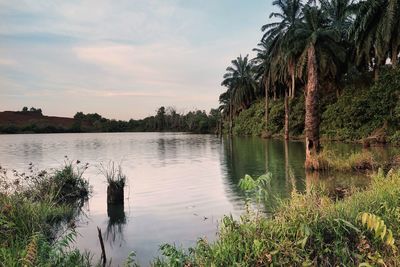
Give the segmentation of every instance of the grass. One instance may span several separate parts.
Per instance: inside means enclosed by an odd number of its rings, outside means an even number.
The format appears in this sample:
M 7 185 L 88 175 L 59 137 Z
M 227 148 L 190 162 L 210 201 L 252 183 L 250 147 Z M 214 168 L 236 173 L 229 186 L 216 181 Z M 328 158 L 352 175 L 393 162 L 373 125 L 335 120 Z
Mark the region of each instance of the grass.
M 390 157 L 385 159 L 381 158 L 376 154 L 369 150 L 364 149 L 361 151 L 349 153 L 350 154 L 340 155 L 329 149 L 326 149 L 320 152 L 316 157 L 306 164 L 306 169 L 311 170 L 318 171 L 322 171 L 326 170 L 330 171 L 349 172 L 359 172 L 376 171 L 380 168 L 386 170 L 400 166 L 399 165 L 398 155 L 393 155 Z
M 126 175 L 123 173 L 121 164 L 116 165 L 114 161 L 108 161 L 110 162 L 106 165 L 100 164 L 100 172 L 103 174 L 106 179 L 108 185 L 115 188 L 124 188 L 124 187 L 126 183 Z
M 35 171 L 34 167 L 30 165 L 28 174 L 13 171 L 1 170 L 0 179 L 0 266 L 90 266 L 90 256 L 70 247 L 76 234 L 73 228 L 67 227 L 67 231 L 60 236 L 60 230 L 67 225 L 74 225 L 73 221 L 79 209 L 78 201 L 88 197 L 90 189 L 88 183 L 82 176 L 87 165 L 81 166 L 67 161 L 63 167 L 50 172 L 42 171 Z
M 239 221 L 235 220 L 230 216 L 226 216 L 222 221 L 219 230 L 217 242 L 211 243 L 201 238 L 195 247 L 185 251 L 170 245 L 162 246 L 164 257 L 156 260 L 153 264 L 157 266 L 264 266 L 272 265 L 277 266 L 385 266 L 396 266 L 400 264 L 399 248 L 400 226 L 400 171 L 391 171 L 385 176 L 381 170 L 373 178 L 371 185 L 364 191 L 357 191 L 343 200 L 335 201 L 327 197 L 320 191 L 315 189 L 306 194 L 300 194 L 293 191 L 291 200 L 283 201 L 272 217 L 268 218 L 251 212 L 243 215 Z M 388 244 L 386 234 L 383 239 L 363 223 L 363 213 L 368 213 L 375 216 L 377 222 L 383 222 L 388 232 L 392 232 L 393 244 Z

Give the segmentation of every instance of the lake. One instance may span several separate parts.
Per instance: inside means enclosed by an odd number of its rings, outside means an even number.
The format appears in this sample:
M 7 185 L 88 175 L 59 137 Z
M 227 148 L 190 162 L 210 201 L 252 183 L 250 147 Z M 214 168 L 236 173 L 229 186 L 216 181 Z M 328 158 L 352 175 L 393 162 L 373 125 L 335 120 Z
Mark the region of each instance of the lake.
M 89 162 L 89 169 L 85 172 L 85 176 L 93 187 L 93 194 L 83 207 L 83 212 L 77 223 L 78 236 L 76 242 L 77 248 L 90 251 L 96 260 L 101 253 L 97 233 L 97 225 L 102 229 L 108 259 L 112 258 L 113 266 L 121 265 L 132 250 L 136 252 L 138 262 L 144 266 L 148 265 L 150 260 L 159 255 L 159 245 L 165 243 L 174 243 L 185 248 L 194 245 L 199 236 L 214 241 L 219 221 L 225 215 L 231 214 L 237 218 L 246 210 L 246 195 L 237 188 L 238 180 L 247 174 L 257 177 L 267 171 L 272 173 L 271 185 L 273 194 L 283 198 L 288 196 L 293 189 L 303 191 L 309 189 L 313 183 L 324 183 L 326 187 L 331 188 L 338 186 L 364 186 L 368 181 L 367 177 L 343 175 L 306 176 L 304 169 L 305 150 L 303 142 L 285 142 L 281 140 L 266 140 L 256 137 L 238 138 L 219 138 L 213 135 L 200 135 L 180 133 L 83 133 L 81 134 L 52 134 L 0 135 L 0 165 L 5 168 L 25 171 L 31 161 L 37 168 L 44 169 L 61 166 L 67 155 L 70 160 L 80 160 L 83 164 Z M 128 181 L 125 191 L 125 206 L 107 208 L 106 192 L 107 184 L 99 169 L 100 162 L 106 164 L 111 160 L 121 164 Z M 347 153 L 361 149 L 358 145 L 331 144 L 333 148 L 340 153 Z M 265 212 L 269 208 L 267 202 Z

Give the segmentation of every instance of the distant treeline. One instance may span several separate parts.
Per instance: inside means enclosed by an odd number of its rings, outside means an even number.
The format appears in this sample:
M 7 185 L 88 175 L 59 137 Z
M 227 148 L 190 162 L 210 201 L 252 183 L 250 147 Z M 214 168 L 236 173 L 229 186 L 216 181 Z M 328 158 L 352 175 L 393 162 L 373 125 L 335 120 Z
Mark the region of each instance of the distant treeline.
M 77 112 L 73 118 L 49 117 L 42 115 L 41 109 L 34 109 L 28 110 L 25 106 L 22 111 L 14 112 L 4 112 L 0 117 L 0 133 L 55 133 L 78 132 L 153 132 L 164 131 L 181 132 L 204 133 L 216 133 L 220 128 L 221 115 L 218 109 L 213 109 L 208 113 L 200 110 L 192 111 L 184 114 L 177 112 L 175 108 L 171 107 L 166 108 L 162 106 L 157 110 L 155 115 L 137 120 L 131 119 L 128 121 L 109 119 L 103 117 L 97 113 L 91 113 L 85 114 L 82 112 Z M 6 117 L 6 119 L 1 120 L 1 116 Z
M 157 111 L 155 116 L 150 116 L 143 119 L 136 120 L 132 119 L 128 121 L 114 120 L 107 119 L 96 113 L 92 114 L 85 114 L 81 112 L 77 112 L 74 117 L 75 122 L 74 129 L 76 131 L 82 130 L 81 126 L 83 122 L 88 122 L 91 124 L 95 131 L 104 132 L 143 132 L 166 131 L 175 131 L 201 133 L 212 133 L 216 132 L 218 124 L 220 120 L 220 112 L 213 108 L 208 114 L 204 111 L 198 110 L 189 112 L 185 114 L 178 114 L 175 109 L 171 107 L 166 108 L 162 106 Z

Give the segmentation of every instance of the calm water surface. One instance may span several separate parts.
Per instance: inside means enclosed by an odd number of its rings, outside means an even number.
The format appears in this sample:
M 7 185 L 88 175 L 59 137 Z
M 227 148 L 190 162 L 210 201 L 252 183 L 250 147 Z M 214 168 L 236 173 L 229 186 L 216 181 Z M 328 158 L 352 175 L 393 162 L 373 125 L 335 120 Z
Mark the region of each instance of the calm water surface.
M 227 213 L 237 217 L 245 211 L 245 196 L 237 188 L 238 181 L 246 174 L 257 176 L 269 171 L 273 174 L 272 191 L 282 197 L 288 196 L 292 188 L 302 191 L 310 187 L 312 183 L 324 183 L 329 187 L 334 187 L 342 184 L 359 186 L 366 183 L 365 177 L 331 176 L 324 177 L 306 176 L 303 167 L 305 155 L 303 142 L 287 142 L 276 140 L 265 140 L 258 138 L 246 138 L 220 139 L 212 135 L 198 135 L 179 133 L 90 133 L 83 134 L 0 135 L 0 165 L 6 168 L 25 171 L 31 161 L 42 169 L 61 166 L 65 157 L 91 164 L 85 175 L 93 187 L 93 194 L 84 207 L 84 214 L 79 218 L 77 247 L 91 251 L 97 258 L 100 254 L 96 226 L 100 227 L 106 240 L 106 249 L 108 258 L 112 258 L 113 266 L 121 265 L 132 250 L 136 251 L 138 262 L 144 266 L 148 265 L 150 260 L 158 255 L 159 245 L 163 243 L 174 243 L 186 248 L 195 244 L 197 238 L 204 237 L 211 241 L 215 239 L 219 220 Z M 129 179 L 125 192 L 125 205 L 121 207 L 107 207 L 105 178 L 99 173 L 99 163 L 106 163 L 110 160 L 122 163 L 123 170 Z M 360 149 L 356 146 L 344 145 L 334 145 L 339 153 L 346 153 Z

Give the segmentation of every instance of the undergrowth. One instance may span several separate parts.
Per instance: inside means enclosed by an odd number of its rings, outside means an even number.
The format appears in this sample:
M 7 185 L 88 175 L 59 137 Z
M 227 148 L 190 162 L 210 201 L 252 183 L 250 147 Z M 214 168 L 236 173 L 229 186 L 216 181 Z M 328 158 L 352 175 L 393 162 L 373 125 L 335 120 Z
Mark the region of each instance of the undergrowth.
M 283 201 L 272 217 L 267 218 L 256 213 L 249 212 L 236 221 L 232 216 L 227 216 L 222 220 L 219 230 L 217 242 L 211 243 L 204 239 L 200 239 L 195 247 L 185 251 L 171 245 L 162 246 L 163 257 L 154 262 L 154 266 L 309 266 L 396 266 L 400 264 L 399 250 L 400 224 L 400 171 L 391 171 L 386 175 L 380 170 L 373 178 L 371 185 L 364 191 L 357 191 L 342 200 L 335 201 L 327 197 L 320 191 L 316 189 L 304 194 L 293 192 L 290 200 Z M 387 242 L 388 238 L 386 233 L 383 239 L 370 227 L 365 227 L 362 218 L 364 213 L 372 214 L 378 219 L 379 225 L 384 224 L 393 241 Z

